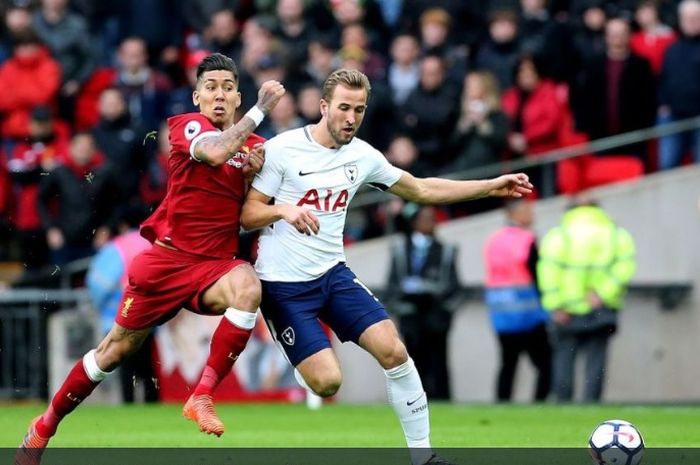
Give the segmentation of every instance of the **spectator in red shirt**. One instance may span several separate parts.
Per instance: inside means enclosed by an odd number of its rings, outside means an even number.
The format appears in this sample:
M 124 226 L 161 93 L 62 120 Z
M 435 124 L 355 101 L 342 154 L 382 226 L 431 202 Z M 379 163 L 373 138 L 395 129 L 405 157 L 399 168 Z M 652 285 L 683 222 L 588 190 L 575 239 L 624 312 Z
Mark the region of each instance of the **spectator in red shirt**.
M 567 114 L 567 102 L 562 97 L 556 84 L 543 76 L 541 60 L 525 55 L 516 66 L 515 85 L 506 91 L 502 98 L 502 106 L 510 122 L 510 133 L 508 137 L 508 146 L 512 154 L 517 157 L 537 155 L 561 147 L 560 133 Z M 539 167 L 527 172 L 537 187 L 546 195 L 553 193 L 554 185 L 554 174 L 548 167 Z
M 50 56 L 48 51 L 34 32 L 28 31 L 17 36 L 14 43 L 13 56 L 0 66 L 0 88 L 5 89 L 0 94 L 0 111 L 4 116 L 0 129 L 3 138 L 17 141 L 29 137 L 29 122 L 31 110 L 35 107 L 41 105 L 53 106 L 62 80 L 60 65 Z
M 665 52 L 669 45 L 675 42 L 677 38 L 676 33 L 668 26 L 661 22 L 656 1 L 650 0 L 646 0 L 639 4 L 635 13 L 635 20 L 641 29 L 632 35 L 630 45 L 632 51 L 638 55 L 648 60 L 655 75 L 659 76 L 662 66 Z
M 264 82 L 259 91 L 257 104 L 234 125 L 234 117 L 241 98 L 238 88 L 238 70 L 231 59 L 218 53 L 203 60 L 198 69 L 198 82 L 192 98 L 201 111 L 169 118 L 171 149 L 168 195 L 159 208 L 141 227 L 142 235 L 155 245 L 137 256 L 129 270 L 129 283 L 112 329 L 100 344 L 76 363 L 44 414 L 33 421 L 16 456 L 16 464 L 38 464 L 49 439 L 55 434 L 60 421 L 93 391 L 95 387 L 129 355 L 138 349 L 153 327 L 170 319 L 183 307 L 198 313 L 224 315 L 212 338 L 210 355 L 200 381 L 182 411 L 186 418 L 196 421 L 201 431 L 219 436 L 224 432 L 224 426 L 214 410 L 212 394 L 219 382 L 231 371 L 232 365 L 244 348 L 254 326 L 260 298 L 260 283 L 252 267 L 246 262 L 237 258 L 241 208 L 247 183 L 261 167 L 263 159 L 262 139 L 251 134 L 284 93 L 284 87 L 277 81 Z
M 520 60 L 516 68 L 515 79 L 516 84 L 505 92 L 502 99 L 503 109 L 509 118 L 511 126 L 511 133 L 508 139 L 508 145 L 513 153 L 520 156 L 527 154 L 536 155 L 559 147 L 559 131 L 563 116 L 564 109 L 555 84 L 544 76 L 540 60 L 527 56 Z

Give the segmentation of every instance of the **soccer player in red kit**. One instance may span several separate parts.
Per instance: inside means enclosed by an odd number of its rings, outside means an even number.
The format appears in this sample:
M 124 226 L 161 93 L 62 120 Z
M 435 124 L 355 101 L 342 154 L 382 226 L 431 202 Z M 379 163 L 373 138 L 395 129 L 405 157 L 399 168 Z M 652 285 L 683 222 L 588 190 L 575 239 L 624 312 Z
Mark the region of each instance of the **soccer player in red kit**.
M 201 314 L 224 315 L 212 338 L 209 358 L 199 383 L 185 405 L 182 415 L 197 422 L 201 431 L 219 436 L 224 432 L 224 426 L 213 409 L 212 393 L 244 348 L 254 325 L 260 298 L 260 283 L 251 265 L 237 258 L 240 211 L 248 181 L 262 166 L 264 155 L 261 137 L 251 134 L 286 91 L 278 81 L 267 81 L 261 85 L 256 105 L 234 125 L 234 114 L 241 102 L 238 86 L 238 71 L 233 61 L 224 55 L 214 54 L 203 59 L 197 70 L 197 82 L 192 101 L 201 111 L 169 118 L 171 150 L 168 191 L 164 202 L 141 227 L 141 233 L 155 245 L 135 258 L 129 270 L 129 281 L 113 327 L 101 343 L 77 362 L 43 414 L 32 422 L 16 457 L 16 464 L 39 464 L 42 453 L 63 418 L 77 407 L 122 360 L 137 349 L 153 327 L 170 319 L 182 308 Z

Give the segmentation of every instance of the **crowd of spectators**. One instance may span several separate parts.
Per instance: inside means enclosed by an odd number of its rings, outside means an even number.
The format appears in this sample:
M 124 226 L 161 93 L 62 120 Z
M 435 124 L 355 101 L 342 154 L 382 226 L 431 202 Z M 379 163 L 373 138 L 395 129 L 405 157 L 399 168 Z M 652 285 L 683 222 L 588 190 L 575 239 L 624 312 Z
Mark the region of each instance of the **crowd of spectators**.
M 700 114 L 700 1 L 696 0 L 489 0 L 123 0 L 112 2 L 85 0 L 9 0 L 3 3 L 0 47 L 0 260 L 17 259 L 30 268 L 59 265 L 90 255 L 111 237 L 123 211 L 141 208 L 147 213 L 162 199 L 166 187 L 168 146 L 165 118 L 194 109 L 191 98 L 197 63 L 210 52 L 222 52 L 239 64 L 243 113 L 255 103 L 258 86 L 267 79 L 281 80 L 289 91 L 257 131 L 265 138 L 319 119 L 320 85 L 331 71 L 341 66 L 362 69 L 372 80 L 372 95 L 359 136 L 383 151 L 391 162 L 420 176 L 472 169 L 523 157 L 535 157 L 552 149 Z M 695 160 L 700 160 L 700 131 L 662 139 L 658 149 L 644 142 L 615 150 L 639 158 L 649 170 L 679 166 L 692 146 Z M 373 210 L 366 227 L 353 228 L 353 240 L 381 233 L 382 212 Z M 553 172 L 532 171 L 536 183 Z

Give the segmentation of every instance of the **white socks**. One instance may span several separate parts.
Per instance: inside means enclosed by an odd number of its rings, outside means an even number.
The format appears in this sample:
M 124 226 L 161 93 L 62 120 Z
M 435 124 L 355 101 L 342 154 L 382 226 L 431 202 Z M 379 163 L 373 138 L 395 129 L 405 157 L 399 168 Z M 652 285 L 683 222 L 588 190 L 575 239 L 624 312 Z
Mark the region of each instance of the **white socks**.
M 98 365 L 95 356 L 96 350 L 94 349 L 84 355 L 83 360 L 83 367 L 87 375 L 92 382 L 98 383 L 105 379 L 111 372 L 106 372 L 101 370 Z
M 252 330 L 255 325 L 257 316 L 257 312 L 247 312 L 230 307 L 225 310 L 224 317 L 236 326 L 242 329 L 247 330 Z
M 419 465 L 425 463 L 432 454 L 429 436 L 430 434 L 429 413 L 427 399 L 418 373 L 415 367 L 413 360 L 409 358 L 405 363 L 394 368 L 386 370 L 388 401 L 393 407 L 401 423 L 406 439 L 407 445 L 411 450 L 412 465 Z

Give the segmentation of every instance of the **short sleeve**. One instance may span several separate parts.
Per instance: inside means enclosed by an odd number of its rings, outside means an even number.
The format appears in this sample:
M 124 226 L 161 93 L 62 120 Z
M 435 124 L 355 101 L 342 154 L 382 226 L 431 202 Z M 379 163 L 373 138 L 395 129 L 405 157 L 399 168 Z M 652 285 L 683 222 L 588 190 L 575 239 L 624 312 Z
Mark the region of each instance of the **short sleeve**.
M 173 154 L 180 153 L 188 154 L 193 160 L 200 161 L 194 155 L 194 151 L 197 143 L 205 138 L 219 135 L 220 131 L 212 125 L 210 121 L 203 115 L 196 113 L 191 113 L 171 118 L 168 122 L 170 129 L 170 140 Z
M 256 175 L 252 183 L 252 187 L 268 197 L 276 197 L 284 176 L 284 167 L 282 163 L 283 152 L 279 146 L 272 141 L 268 141 L 264 144 L 265 150 L 265 161 L 261 170 Z
M 365 183 L 382 190 L 387 190 L 397 182 L 398 182 L 404 171 L 390 164 L 381 152 L 374 150 L 371 154 L 373 167 L 365 180 Z

